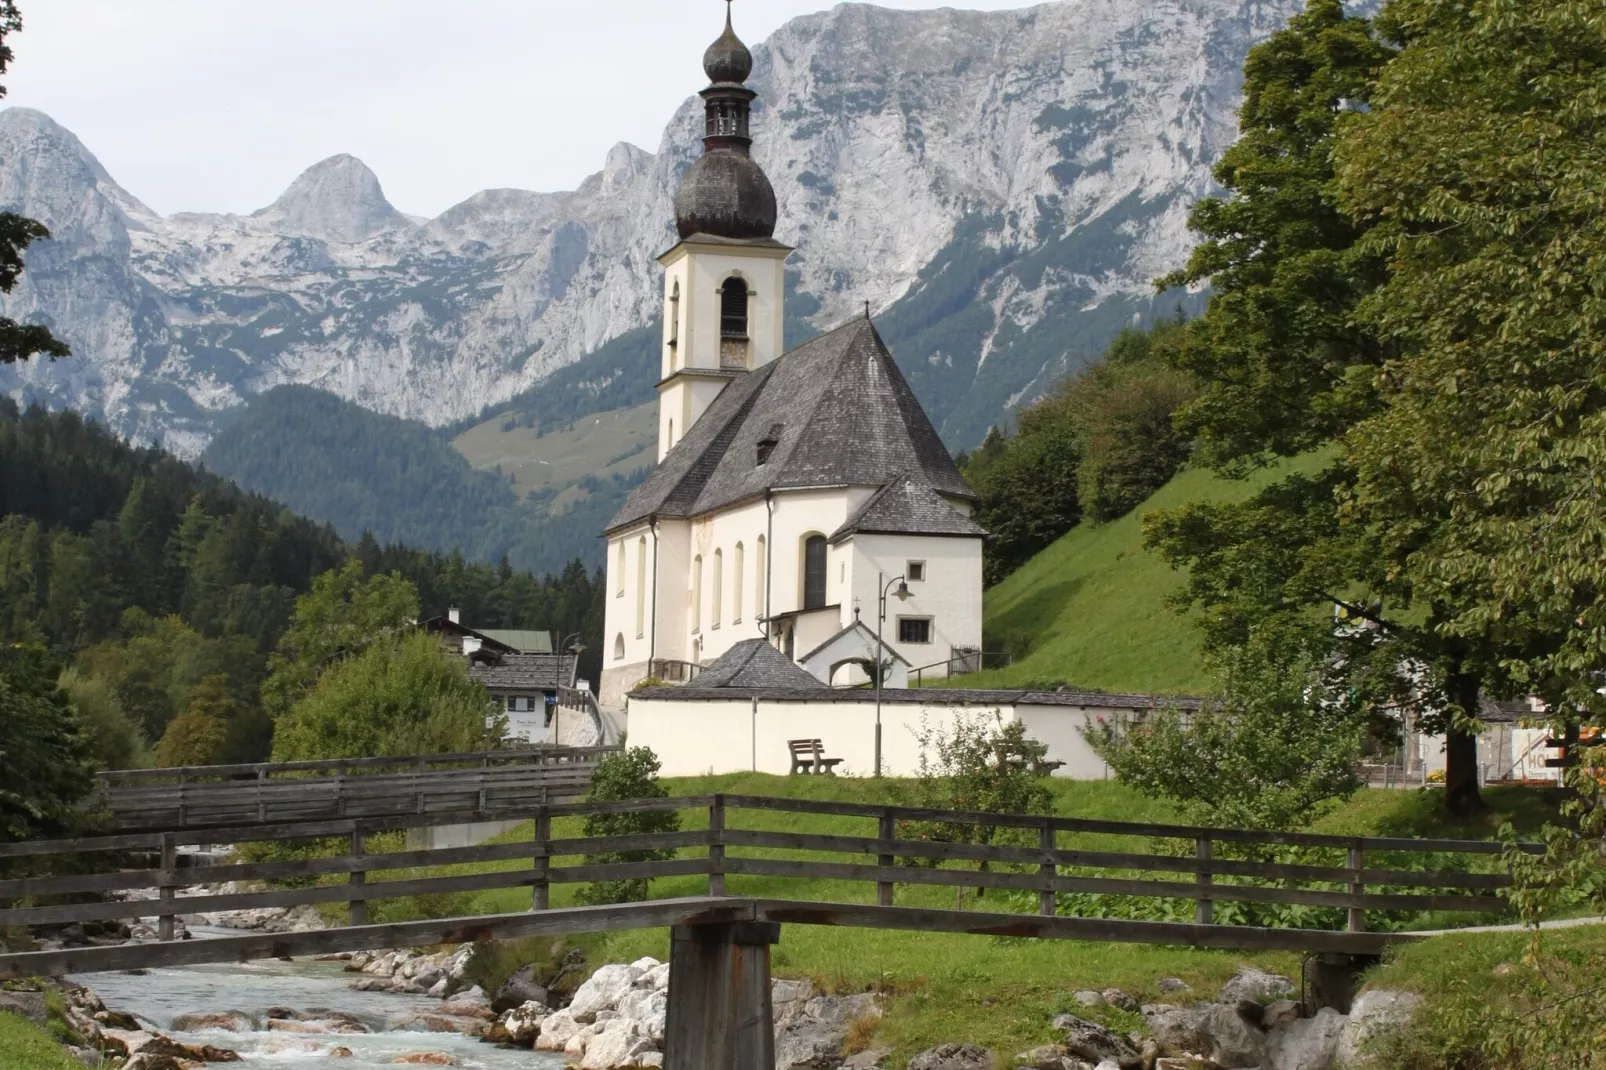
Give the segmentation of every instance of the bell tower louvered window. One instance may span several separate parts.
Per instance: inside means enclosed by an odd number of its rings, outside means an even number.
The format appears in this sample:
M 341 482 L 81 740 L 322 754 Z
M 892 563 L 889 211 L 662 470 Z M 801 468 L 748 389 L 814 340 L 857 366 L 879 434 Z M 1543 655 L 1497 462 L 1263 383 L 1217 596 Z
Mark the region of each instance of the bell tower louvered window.
M 750 292 L 745 281 L 740 276 L 732 276 L 726 279 L 720 291 L 721 325 L 721 368 L 747 368 L 749 331 L 749 300 Z
M 827 541 L 823 535 L 809 536 L 804 545 L 804 587 L 803 608 L 807 610 L 821 608 L 826 605 L 827 585 Z

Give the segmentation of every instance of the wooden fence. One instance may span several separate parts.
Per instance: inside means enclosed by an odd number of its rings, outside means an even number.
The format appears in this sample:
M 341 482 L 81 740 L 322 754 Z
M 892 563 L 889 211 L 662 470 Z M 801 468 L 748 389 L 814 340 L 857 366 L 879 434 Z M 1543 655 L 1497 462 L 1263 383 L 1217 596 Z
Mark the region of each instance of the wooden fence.
M 105 811 L 119 830 L 184 830 L 345 817 L 464 812 L 491 809 L 531 808 L 544 802 L 572 800 L 586 794 L 598 757 L 616 748 L 549 747 L 457 754 L 99 772 L 100 788 L 90 804 Z
M 1016 816 L 733 795 L 715 795 L 612 803 L 580 803 L 475 813 L 477 818 L 533 817 L 531 839 L 473 847 L 369 853 L 366 842 L 375 832 L 463 821 L 465 814 L 374 816 L 215 830 L 214 842 L 275 841 L 338 838 L 350 848 L 328 857 L 179 868 L 175 832 L 0 845 L 0 868 L 31 857 L 100 855 L 108 864 L 98 872 L 0 879 L 0 926 L 45 926 L 157 916 L 161 939 L 171 939 L 175 915 L 345 902 L 350 926 L 365 925 L 369 901 L 395 897 L 527 887 L 534 912 L 551 908 L 551 886 L 606 880 L 705 876 L 710 900 L 732 895 L 728 881 L 752 878 L 844 881 L 873 886 L 874 909 L 782 901 L 793 919 L 822 924 L 884 925 L 963 931 L 1017 931 L 1022 934 L 1375 954 L 1390 937 L 1366 931 L 1368 911 L 1497 911 L 1508 876 L 1497 870 L 1501 845 L 1492 842 L 1332 836 L 1051 817 Z M 1060 922 L 1061 896 L 1082 893 L 1193 901 L 1193 924 L 1078 919 L 1080 926 L 968 929 L 948 912 L 897 908 L 898 888 L 937 886 L 1035 893 L 1035 915 Z M 1346 924 L 1335 932 L 1230 925 L 1201 941 L 1199 934 L 1214 925 L 1214 904 L 1235 901 L 1338 909 Z M 664 833 L 595 837 L 553 835 L 554 820 L 656 810 L 701 811 L 707 827 Z M 873 821 L 874 835 L 818 834 L 750 828 L 767 814 L 820 815 Z M 1310 848 L 1342 854 L 1343 865 L 1326 865 L 1220 857 L 1222 845 Z M 180 896 L 179 891 L 228 882 L 343 878 L 343 883 Z M 1036 844 L 957 842 L 932 837 L 931 822 L 957 829 L 992 829 Z M 1150 850 L 1094 850 L 1060 845 L 1063 836 L 1150 837 Z M 678 856 L 661 861 L 557 864 L 591 854 L 624 854 L 666 850 Z M 423 876 L 408 871 L 446 866 L 480 866 L 528 863 L 498 870 Z M 1192 844 L 1187 854 L 1155 850 L 1153 840 Z

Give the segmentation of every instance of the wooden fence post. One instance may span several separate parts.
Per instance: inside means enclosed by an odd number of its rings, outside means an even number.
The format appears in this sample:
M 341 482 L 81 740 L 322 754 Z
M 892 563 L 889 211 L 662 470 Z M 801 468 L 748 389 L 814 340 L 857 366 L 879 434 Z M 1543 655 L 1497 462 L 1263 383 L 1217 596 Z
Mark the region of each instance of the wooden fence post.
M 1052 888 L 1046 888 L 1039 891 L 1038 911 L 1040 915 L 1053 917 L 1057 912 L 1056 893 Z M 1041 834 L 1041 846 L 1046 851 L 1054 851 L 1057 846 L 1056 832 L 1051 819 L 1045 819 Z M 1057 876 L 1057 865 L 1051 860 L 1046 860 L 1039 866 L 1039 874 L 1050 880 Z
M 158 938 L 162 941 L 172 941 L 174 937 L 174 907 L 177 860 L 176 853 L 176 839 L 174 833 L 164 833 L 161 838 L 161 883 L 159 890 Z
M 725 875 L 724 870 L 725 848 L 723 842 L 723 835 L 725 828 L 725 802 L 723 794 L 714 794 L 709 814 L 709 845 L 708 850 L 709 872 L 709 896 L 714 897 L 721 897 L 725 895 Z
M 478 801 L 478 811 L 482 813 L 486 810 L 488 793 L 487 784 L 489 778 L 490 760 L 488 755 L 482 758 L 481 771 L 478 778 L 479 782 Z
M 1357 933 L 1366 931 L 1365 912 L 1363 908 L 1353 907 L 1348 910 L 1347 931 Z M 1358 871 L 1364 868 L 1364 850 L 1358 846 L 1348 850 L 1348 868 Z M 1364 894 L 1365 890 L 1364 884 L 1357 875 L 1355 882 L 1350 884 L 1349 890 L 1352 895 L 1358 896 Z
M 367 924 L 367 905 L 366 900 L 354 898 L 348 901 L 348 925 L 358 926 Z M 360 860 L 365 854 L 365 834 L 361 827 L 356 827 L 351 834 L 351 855 Z M 349 884 L 355 888 L 366 885 L 366 871 L 362 868 L 356 868 L 349 875 Z
M 879 819 L 879 838 L 884 841 L 893 841 L 896 837 L 896 824 L 894 816 L 889 808 Z M 877 900 L 879 906 L 893 906 L 895 884 L 891 881 L 879 881 L 877 885 Z M 896 865 L 896 854 L 883 854 L 878 857 L 878 866 L 889 868 Z
M 184 773 L 181 769 L 178 776 L 178 798 L 177 823 L 180 828 L 185 828 L 187 815 L 186 810 L 186 778 Z
M 534 841 L 534 879 L 532 895 L 532 910 L 541 911 L 549 909 L 550 903 L 550 884 L 548 878 L 550 861 L 551 819 L 549 809 L 545 804 L 538 808 L 535 820 Z
M 266 810 L 265 785 L 267 778 L 267 768 L 258 768 L 256 789 L 257 799 L 257 818 L 259 823 L 266 823 L 267 819 Z
M 1213 902 L 1210 896 L 1210 887 L 1213 882 L 1213 875 L 1206 867 L 1200 866 L 1196 871 L 1196 882 L 1198 889 L 1196 896 L 1196 924 L 1208 925 L 1213 923 Z M 1202 863 L 1207 862 L 1212 858 L 1212 841 L 1207 838 L 1201 838 L 1196 841 L 1196 859 Z

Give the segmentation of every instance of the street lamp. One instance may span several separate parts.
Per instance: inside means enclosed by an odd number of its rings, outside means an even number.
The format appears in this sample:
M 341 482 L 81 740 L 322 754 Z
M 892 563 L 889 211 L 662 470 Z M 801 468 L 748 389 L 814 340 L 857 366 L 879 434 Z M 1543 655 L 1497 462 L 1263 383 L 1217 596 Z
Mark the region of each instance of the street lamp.
M 876 702 L 874 748 L 874 775 L 879 778 L 882 774 L 882 739 L 881 706 L 884 669 L 882 658 L 883 649 L 882 632 L 887 610 L 887 600 L 889 592 L 901 602 L 911 597 L 905 576 L 900 575 L 883 583 L 884 575 L 878 572 L 879 593 L 875 659 Z M 896 583 L 896 590 L 891 589 Z

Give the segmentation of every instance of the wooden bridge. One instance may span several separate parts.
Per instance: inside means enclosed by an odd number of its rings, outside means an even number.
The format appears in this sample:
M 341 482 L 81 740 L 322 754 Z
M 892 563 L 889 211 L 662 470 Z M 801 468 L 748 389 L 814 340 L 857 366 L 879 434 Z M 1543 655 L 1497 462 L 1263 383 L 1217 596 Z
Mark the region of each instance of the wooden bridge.
M 99 789 L 88 804 L 105 811 L 117 830 L 183 831 L 360 816 L 365 817 L 521 809 L 526 813 L 542 803 L 570 801 L 585 796 L 598 758 L 618 747 L 550 747 L 431 755 L 111 771 L 98 773 Z
M 0 879 L 0 926 L 44 926 L 156 916 L 159 942 L 0 955 L 0 976 L 128 969 L 540 935 L 673 926 L 667 1070 L 730 1070 L 772 1066 L 769 950 L 784 923 L 1312 953 L 1341 964 L 1370 960 L 1409 934 L 1368 931 L 1369 912 L 1498 911 L 1506 884 L 1497 843 L 1280 833 L 1052 817 L 1014 816 L 731 795 L 667 799 L 380 815 L 209 830 L 217 843 L 333 839 L 350 845 L 343 853 L 306 859 L 180 868 L 177 831 L 131 833 L 92 839 L 0 845 L 0 872 L 56 855 L 103 859 L 96 871 Z M 173 941 L 175 916 L 258 907 L 346 903 L 348 925 L 320 931 Z M 367 924 L 367 903 L 396 896 L 528 888 L 529 911 L 377 925 Z M 365 842 L 376 832 L 513 816 L 533 819 L 528 838 L 477 847 L 368 853 Z M 706 894 L 613 906 L 552 908 L 551 887 L 598 880 L 705 878 Z M 554 825 L 590 814 L 686 810 L 698 827 L 675 832 L 601 837 L 555 834 Z M 1333 909 L 1343 925 L 1332 930 L 1216 924 L 1214 905 L 1230 901 Z M 1192 921 L 1139 921 L 1061 914 L 1082 893 L 1188 902 Z M 819 902 L 760 894 L 792 879 L 862 883 L 862 902 Z M 1018 911 L 956 909 L 932 905 L 931 889 L 991 889 L 1014 894 Z M 801 833 L 770 828 L 785 814 L 823 815 L 862 825 L 863 835 Z M 319 880 L 314 886 L 216 894 L 202 887 L 229 881 L 281 881 L 292 877 Z M 1273 848 L 1303 848 L 1312 861 L 1295 863 L 1219 856 L 1227 845 L 1267 854 Z M 1085 842 L 1108 836 L 1148 839 L 1147 851 L 1086 849 Z M 668 860 L 588 864 L 584 855 L 675 852 Z M 976 836 L 933 837 L 942 830 L 989 830 L 993 843 L 959 842 Z

